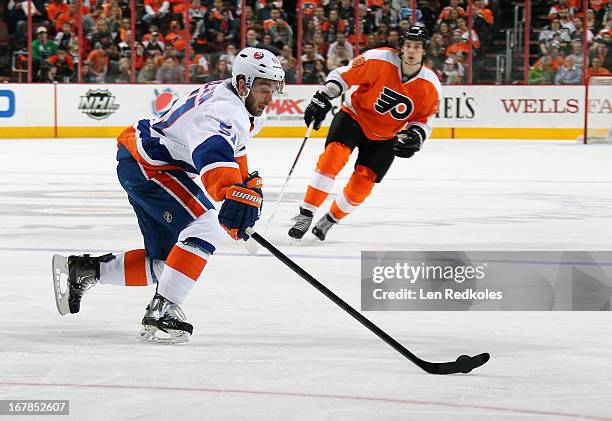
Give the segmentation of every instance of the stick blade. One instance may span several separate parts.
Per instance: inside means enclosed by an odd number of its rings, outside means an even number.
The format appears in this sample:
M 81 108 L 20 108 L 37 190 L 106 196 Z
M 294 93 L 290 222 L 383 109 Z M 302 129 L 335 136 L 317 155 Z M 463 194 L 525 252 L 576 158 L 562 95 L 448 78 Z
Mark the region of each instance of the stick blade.
M 431 374 L 437 374 L 441 375 L 461 373 L 469 373 L 473 370 L 483 365 L 490 360 L 490 355 L 487 353 L 482 353 L 475 356 L 462 355 L 456 359 L 458 360 L 452 362 L 436 363 L 432 363 L 423 361 L 424 365 L 420 365 L 422 369 Z

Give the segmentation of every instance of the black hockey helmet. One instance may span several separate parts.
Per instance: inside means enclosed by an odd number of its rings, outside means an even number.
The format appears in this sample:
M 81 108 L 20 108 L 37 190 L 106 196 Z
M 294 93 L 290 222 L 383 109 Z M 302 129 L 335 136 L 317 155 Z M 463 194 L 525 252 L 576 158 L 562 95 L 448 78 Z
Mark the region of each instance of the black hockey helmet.
M 417 25 L 412 25 L 406 30 L 402 33 L 400 38 L 403 44 L 406 40 L 421 41 L 423 46 L 423 50 L 427 50 L 430 41 L 429 36 L 425 27 Z

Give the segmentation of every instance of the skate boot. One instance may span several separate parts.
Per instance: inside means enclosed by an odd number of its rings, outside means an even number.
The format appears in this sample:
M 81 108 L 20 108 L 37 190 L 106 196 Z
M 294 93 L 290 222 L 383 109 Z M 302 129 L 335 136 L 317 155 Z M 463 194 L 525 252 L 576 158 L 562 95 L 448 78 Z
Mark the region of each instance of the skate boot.
M 179 305 L 173 303 L 157 293 L 156 293 L 147 307 L 145 315 L 142 321 L 143 328 L 139 334 L 139 340 L 143 342 L 151 342 L 171 344 L 179 344 L 188 342 L 193 330 L 192 325 L 186 322 L 186 317 Z
M 327 233 L 333 225 L 338 224 L 328 212 L 327 214 L 322 217 L 313 228 L 312 232 L 319 240 L 324 241 L 326 237 Z
M 93 257 L 87 254 L 81 256 L 77 255 L 72 255 L 67 257 L 59 255 L 54 255 L 52 263 L 53 271 L 54 289 L 57 309 L 61 315 L 65 315 L 69 313 L 78 313 L 80 309 L 80 303 L 84 293 L 98 282 L 100 275 L 100 263 L 113 260 L 116 257 L 110 253 L 105 255 L 97 257 Z M 67 288 L 62 291 L 61 281 L 62 275 L 67 276 Z
M 295 222 L 293 226 L 290 229 L 288 233 L 289 236 L 296 239 L 301 239 L 304 235 L 310 226 L 312 222 L 313 218 L 313 212 L 304 208 L 300 207 L 300 213 L 293 218 Z

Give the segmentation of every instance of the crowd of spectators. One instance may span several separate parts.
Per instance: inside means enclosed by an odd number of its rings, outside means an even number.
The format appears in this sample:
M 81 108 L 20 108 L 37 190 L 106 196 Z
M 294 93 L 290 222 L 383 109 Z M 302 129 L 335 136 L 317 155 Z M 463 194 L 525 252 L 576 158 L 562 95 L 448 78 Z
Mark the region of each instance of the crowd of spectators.
M 501 0 L 473 0 L 471 4 L 472 30 L 470 34 L 466 0 L 417 0 L 417 9 L 413 10 L 411 0 L 362 0 L 356 9 L 361 34 L 355 35 L 355 2 L 351 0 L 304 0 L 302 18 L 302 46 L 298 49 L 296 1 L 278 0 L 247 1 L 243 11 L 241 0 L 136 0 L 135 30 L 133 35 L 131 0 L 83 0 L 81 16 L 76 0 L 32 0 L 33 32 L 32 54 L 33 80 L 43 82 L 73 82 L 79 80 L 77 72 L 81 61 L 81 81 L 128 83 L 133 79 L 139 83 L 179 83 L 187 81 L 197 83 L 229 77 L 234 58 L 241 45 L 242 19 L 246 22 L 246 45 L 268 49 L 277 55 L 286 72 L 287 83 L 296 83 L 301 73 L 302 83 L 320 84 L 330 71 L 348 63 L 355 56 L 371 48 L 383 47 L 400 48 L 400 33 L 411 25 L 413 18 L 431 34 L 431 43 L 425 60 L 444 84 L 461 84 L 467 82 L 468 67 L 472 62 L 472 74 L 478 74 L 480 60 L 490 49 L 502 10 Z M 551 6 L 546 27 L 539 29 L 539 57 L 529 72 L 529 83 L 580 83 L 584 58 L 582 52 L 582 19 L 577 0 L 559 0 Z M 607 74 L 612 56 L 608 54 L 612 24 L 612 7 L 608 0 L 590 0 L 587 15 L 588 64 L 589 74 Z M 11 48 L 15 55 L 15 66 L 27 69 L 27 0 L 9 0 L 4 14 L 11 36 Z M 134 34 L 134 72 L 132 76 L 132 38 Z
M 528 79 L 530 84 L 579 84 L 583 82 L 583 76 L 585 65 L 587 70 L 587 77 L 606 75 L 610 75 L 612 68 L 612 55 L 609 51 L 612 47 L 612 4 L 607 0 L 589 0 L 586 15 L 586 40 L 587 50 L 585 55 L 584 46 L 584 22 L 585 16 L 582 1 L 572 0 L 559 0 L 551 5 L 547 16 L 543 17 L 545 25 L 538 30 L 538 58 L 529 70 Z

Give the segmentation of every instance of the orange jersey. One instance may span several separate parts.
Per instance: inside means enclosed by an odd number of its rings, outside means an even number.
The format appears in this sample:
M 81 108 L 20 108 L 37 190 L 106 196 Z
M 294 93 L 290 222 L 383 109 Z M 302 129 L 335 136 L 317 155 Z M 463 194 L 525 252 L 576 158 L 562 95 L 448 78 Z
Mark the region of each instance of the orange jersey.
M 334 81 L 342 85 L 344 92 L 354 85 L 359 85 L 358 89 L 346 97 L 342 108 L 358 123 L 367 137 L 373 140 L 384 140 L 391 139 L 406 126 L 417 125 L 424 129 L 428 137 L 432 134 L 430 120 L 436 112 L 441 95 L 441 85 L 434 71 L 424 65 L 417 75 L 403 83 L 401 73 L 401 60 L 399 51 L 389 48 L 379 48 L 370 50 L 352 60 L 348 65 L 334 70 L 327 76 L 327 81 Z

